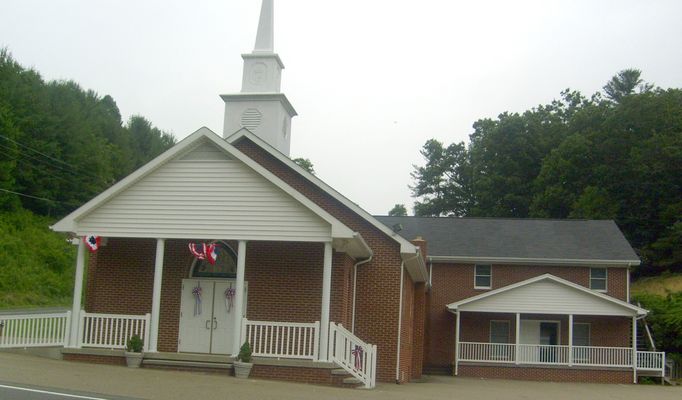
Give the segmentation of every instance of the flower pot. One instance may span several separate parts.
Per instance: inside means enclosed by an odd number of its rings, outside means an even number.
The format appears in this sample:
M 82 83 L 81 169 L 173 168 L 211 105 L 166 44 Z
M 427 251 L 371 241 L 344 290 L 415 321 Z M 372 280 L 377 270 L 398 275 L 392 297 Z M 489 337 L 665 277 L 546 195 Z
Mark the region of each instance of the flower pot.
M 254 363 L 247 363 L 236 361 L 233 364 L 235 375 L 238 378 L 242 378 L 244 379 L 249 377 L 253 364 Z
M 139 368 L 141 364 L 143 356 L 143 352 L 127 352 L 126 350 L 125 354 L 127 366 L 133 368 Z

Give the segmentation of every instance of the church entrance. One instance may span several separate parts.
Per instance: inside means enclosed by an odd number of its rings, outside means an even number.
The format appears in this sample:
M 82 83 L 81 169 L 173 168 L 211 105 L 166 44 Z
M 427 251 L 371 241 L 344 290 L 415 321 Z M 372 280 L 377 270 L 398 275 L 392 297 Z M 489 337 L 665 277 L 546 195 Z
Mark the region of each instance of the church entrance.
M 241 321 L 235 321 L 235 314 L 233 305 L 235 280 L 218 280 L 184 279 L 182 284 L 178 352 L 187 352 L 221 354 L 231 354 L 234 338 L 234 326 Z M 246 309 L 246 287 L 245 289 L 243 307 L 244 314 Z
M 229 244 L 221 241 L 210 243 L 214 248 L 215 259 L 212 263 L 206 258 L 196 259 L 192 266 L 189 278 L 182 281 L 179 327 L 178 344 L 178 352 L 185 352 L 223 354 L 231 354 L 233 347 L 235 326 L 242 322 L 236 319 L 234 304 L 236 296 L 236 254 Z M 247 302 L 247 285 L 245 281 L 242 306 L 242 315 L 246 316 Z

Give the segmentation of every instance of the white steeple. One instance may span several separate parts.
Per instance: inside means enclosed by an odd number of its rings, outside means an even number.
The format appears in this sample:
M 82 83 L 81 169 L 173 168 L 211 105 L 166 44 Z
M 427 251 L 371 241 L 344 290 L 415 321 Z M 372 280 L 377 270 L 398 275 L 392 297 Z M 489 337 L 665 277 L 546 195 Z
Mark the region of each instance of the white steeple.
M 242 54 L 244 64 L 241 93 L 221 96 L 225 103 L 224 137 L 228 137 L 241 128 L 246 128 L 281 152 L 288 156 L 290 148 L 291 118 L 297 114 L 284 94 L 280 93 L 281 79 L 281 72 L 284 67 L 279 57 L 274 51 L 274 13 L 273 0 L 263 0 L 261 10 L 256 40 L 253 53 Z

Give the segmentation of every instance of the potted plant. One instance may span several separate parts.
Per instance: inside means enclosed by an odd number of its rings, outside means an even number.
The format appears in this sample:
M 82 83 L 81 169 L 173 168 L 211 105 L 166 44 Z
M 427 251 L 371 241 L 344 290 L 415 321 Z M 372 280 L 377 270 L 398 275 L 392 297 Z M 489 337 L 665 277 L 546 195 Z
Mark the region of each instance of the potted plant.
M 252 350 L 249 343 L 245 342 L 241 347 L 236 360 L 235 359 L 234 366 L 235 376 L 238 378 L 248 378 L 253 365 L 251 362 L 252 358 Z
M 127 342 L 125 354 L 127 366 L 134 368 L 138 368 L 141 364 L 143 356 L 142 350 L 143 348 L 143 342 L 139 335 L 135 335 L 131 336 Z

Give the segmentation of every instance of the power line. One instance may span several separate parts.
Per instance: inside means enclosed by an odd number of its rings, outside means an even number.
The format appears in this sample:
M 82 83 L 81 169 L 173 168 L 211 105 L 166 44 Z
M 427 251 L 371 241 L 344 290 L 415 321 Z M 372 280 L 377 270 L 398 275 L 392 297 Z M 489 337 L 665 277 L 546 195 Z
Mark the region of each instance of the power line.
M 76 167 L 64 161 L 58 159 L 25 145 L 19 142 L 4 135 L 0 134 L 0 137 L 2 137 L 20 146 L 37 153 L 54 161 L 61 163 L 70 167 L 76 169 Z
M 45 160 L 36 157 L 30 154 L 25 153 L 18 149 L 14 149 L 10 147 L 0 144 L 0 147 L 7 149 L 9 151 L 15 151 L 20 154 L 34 161 L 42 163 L 50 167 L 56 168 L 62 171 L 67 172 L 73 174 L 77 177 L 79 177 L 84 174 L 80 172 L 79 171 L 67 169 L 59 165 L 56 165 Z M 85 174 L 96 179 L 99 179 L 93 175 L 89 174 Z
M 24 165 L 35 168 L 37 165 L 23 158 L 14 156 L 2 151 L 0 151 L 0 155 L 3 155 L 10 159 L 20 162 Z M 67 177 L 57 174 L 52 174 L 51 176 L 50 174 L 50 179 L 55 178 L 59 179 L 67 183 L 72 184 L 74 179 L 76 179 L 77 178 L 68 179 Z
M 22 196 L 35 199 L 47 201 L 47 202 L 58 203 L 57 201 L 51 200 L 46 198 L 35 196 L 22 193 L 16 192 L 9 190 L 0 188 L 0 191 L 6 192 Z

